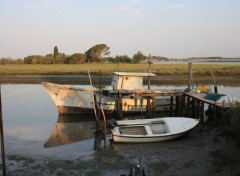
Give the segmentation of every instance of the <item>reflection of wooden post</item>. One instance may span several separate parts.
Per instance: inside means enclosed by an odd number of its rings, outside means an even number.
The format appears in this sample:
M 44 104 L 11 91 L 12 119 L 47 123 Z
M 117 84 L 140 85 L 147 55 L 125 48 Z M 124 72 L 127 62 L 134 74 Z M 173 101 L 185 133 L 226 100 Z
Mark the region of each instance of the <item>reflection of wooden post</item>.
M 3 176 L 6 176 L 6 172 L 5 159 L 5 153 L 4 142 L 4 138 L 3 123 L 2 112 L 2 108 L 1 93 L 1 82 L 0 84 L 0 120 L 1 136 L 1 150 L 2 158 L 2 162 Z
M 192 64 L 193 63 L 189 62 L 189 67 L 188 68 L 189 72 L 188 83 L 188 89 L 190 89 L 192 84 Z
M 101 104 L 101 108 L 100 108 L 103 116 L 104 122 L 104 149 L 106 146 L 106 134 L 107 134 L 106 130 L 106 126 L 107 124 L 105 115 L 104 111 L 102 107 L 102 106 Z

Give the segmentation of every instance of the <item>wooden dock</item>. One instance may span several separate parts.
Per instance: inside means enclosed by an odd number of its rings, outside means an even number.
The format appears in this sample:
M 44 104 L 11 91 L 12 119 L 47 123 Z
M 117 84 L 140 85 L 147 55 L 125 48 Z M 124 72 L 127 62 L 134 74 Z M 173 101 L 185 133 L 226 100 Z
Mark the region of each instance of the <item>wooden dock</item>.
M 201 101 L 210 105 L 216 106 L 220 108 L 228 108 L 232 106 L 232 104 L 230 103 L 222 103 L 215 101 L 207 99 L 204 97 L 208 94 L 204 93 L 190 92 L 184 92 L 185 95 L 197 100 Z
M 170 110 L 171 116 L 175 115 L 176 117 L 179 113 L 180 109 L 180 101 L 179 103 L 180 98 L 179 97 L 183 96 L 184 90 L 182 89 L 170 89 L 172 90 L 166 89 L 139 89 L 137 90 L 113 90 L 109 91 L 109 95 L 118 97 L 117 98 L 117 113 L 119 118 L 122 119 L 123 119 L 122 101 L 123 97 L 123 96 L 136 97 L 143 97 L 147 99 L 147 109 L 145 113 L 145 114 L 147 117 L 148 118 L 152 118 L 155 116 L 156 112 L 156 98 L 159 97 L 170 97 Z M 176 106 L 176 108 L 172 108 L 174 107 L 175 104 Z M 176 109 L 175 113 L 174 114 L 174 109 Z
M 152 90 L 146 89 L 140 89 L 138 90 L 115 90 L 109 91 L 109 94 L 116 95 L 118 94 L 132 96 L 139 96 L 148 97 L 165 96 L 174 96 L 174 97 L 183 95 L 184 90 L 182 89 L 174 89 L 170 90 L 166 89 L 150 89 Z
M 207 105 L 210 107 L 211 106 L 213 111 L 211 113 L 212 118 L 216 121 L 222 118 L 223 113 L 226 108 L 229 108 L 233 105 L 229 103 L 220 103 L 216 101 L 207 99 L 205 97 L 208 93 L 199 93 L 191 91 L 186 91 L 183 89 L 150 89 L 152 90 L 146 89 L 142 89 L 138 90 L 117 90 L 109 91 L 109 94 L 117 96 L 118 109 L 117 111 L 120 117 L 123 118 L 122 109 L 122 100 L 123 96 L 137 97 L 145 97 L 148 101 L 146 115 L 148 119 L 154 117 L 156 106 L 156 97 L 170 97 L 171 102 L 170 105 L 170 112 L 171 116 L 181 116 L 190 117 L 194 118 L 201 119 L 201 122 L 204 122 L 206 117 L 205 113 Z M 176 108 L 172 108 L 175 104 Z

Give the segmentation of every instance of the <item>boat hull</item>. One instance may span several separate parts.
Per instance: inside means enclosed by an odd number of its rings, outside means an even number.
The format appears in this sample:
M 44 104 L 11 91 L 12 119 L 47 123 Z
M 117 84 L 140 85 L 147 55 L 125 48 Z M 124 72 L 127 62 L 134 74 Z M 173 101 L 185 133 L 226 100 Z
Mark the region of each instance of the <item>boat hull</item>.
M 131 120 L 117 121 L 117 126 L 115 127 L 111 130 L 112 134 L 112 137 L 114 142 L 130 143 L 138 143 L 157 142 L 175 139 L 185 135 L 191 131 L 199 122 L 199 120 L 190 118 L 180 117 L 167 117 L 163 118 L 147 119 Z
M 166 136 L 147 136 L 143 137 L 145 136 L 140 137 L 134 136 L 125 136 L 113 135 L 113 140 L 114 142 L 127 143 L 142 143 L 159 142 L 163 141 L 172 140 L 178 138 L 187 134 L 192 130 L 187 131 L 182 133 Z
M 94 109 L 93 90 L 96 89 L 88 88 L 82 88 L 80 87 L 66 86 L 52 83 L 44 82 L 42 84 L 46 89 L 56 106 L 58 110 L 59 114 L 75 114 L 79 113 L 84 114 L 90 114 L 94 113 Z M 136 98 L 131 98 L 127 96 L 122 98 L 122 109 L 123 113 L 128 114 L 139 113 L 146 112 L 147 108 L 147 99 L 141 98 L 142 97 Z M 101 99 L 103 111 L 107 114 L 111 114 L 117 110 L 117 97 L 108 95 L 103 95 Z M 171 105 L 170 99 L 166 98 L 156 99 L 156 107 L 155 112 L 159 112 L 170 111 Z M 99 102 L 99 95 L 96 95 L 97 102 Z M 173 104 L 173 109 L 177 108 Z

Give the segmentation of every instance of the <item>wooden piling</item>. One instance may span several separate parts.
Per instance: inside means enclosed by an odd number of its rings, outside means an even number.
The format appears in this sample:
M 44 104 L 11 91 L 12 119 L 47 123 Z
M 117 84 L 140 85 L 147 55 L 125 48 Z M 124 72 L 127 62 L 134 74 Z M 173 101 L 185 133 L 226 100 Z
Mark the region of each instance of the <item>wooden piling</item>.
M 192 84 L 192 64 L 193 63 L 189 62 L 189 67 L 188 68 L 189 72 L 188 81 L 188 89 L 190 89 Z
M 172 117 L 173 115 L 173 103 L 174 105 L 173 100 L 173 96 L 171 96 L 170 99 L 171 104 L 170 105 L 170 111 Z
M 178 96 L 176 96 L 176 108 L 175 115 L 176 117 L 180 116 L 180 97 Z
M 1 136 L 1 146 L 2 162 L 2 166 L 3 176 L 6 176 L 6 171 L 5 158 L 5 154 L 4 139 L 4 135 L 3 124 L 2 109 L 2 105 L 1 90 L 1 82 L 0 84 L 0 120 Z
M 118 92 L 118 96 L 117 99 L 118 97 L 117 102 L 117 110 L 118 118 L 122 120 L 123 120 L 123 116 L 122 103 L 122 94 Z

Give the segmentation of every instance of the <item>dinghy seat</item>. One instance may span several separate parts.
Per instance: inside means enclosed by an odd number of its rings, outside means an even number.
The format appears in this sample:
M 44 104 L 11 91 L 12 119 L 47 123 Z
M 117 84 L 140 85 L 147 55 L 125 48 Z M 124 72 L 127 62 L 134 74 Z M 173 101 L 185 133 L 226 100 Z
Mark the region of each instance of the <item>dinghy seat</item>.
M 151 129 L 153 134 L 162 134 L 166 133 L 166 129 L 165 124 L 164 122 L 159 122 L 157 123 L 153 123 L 149 125 Z

